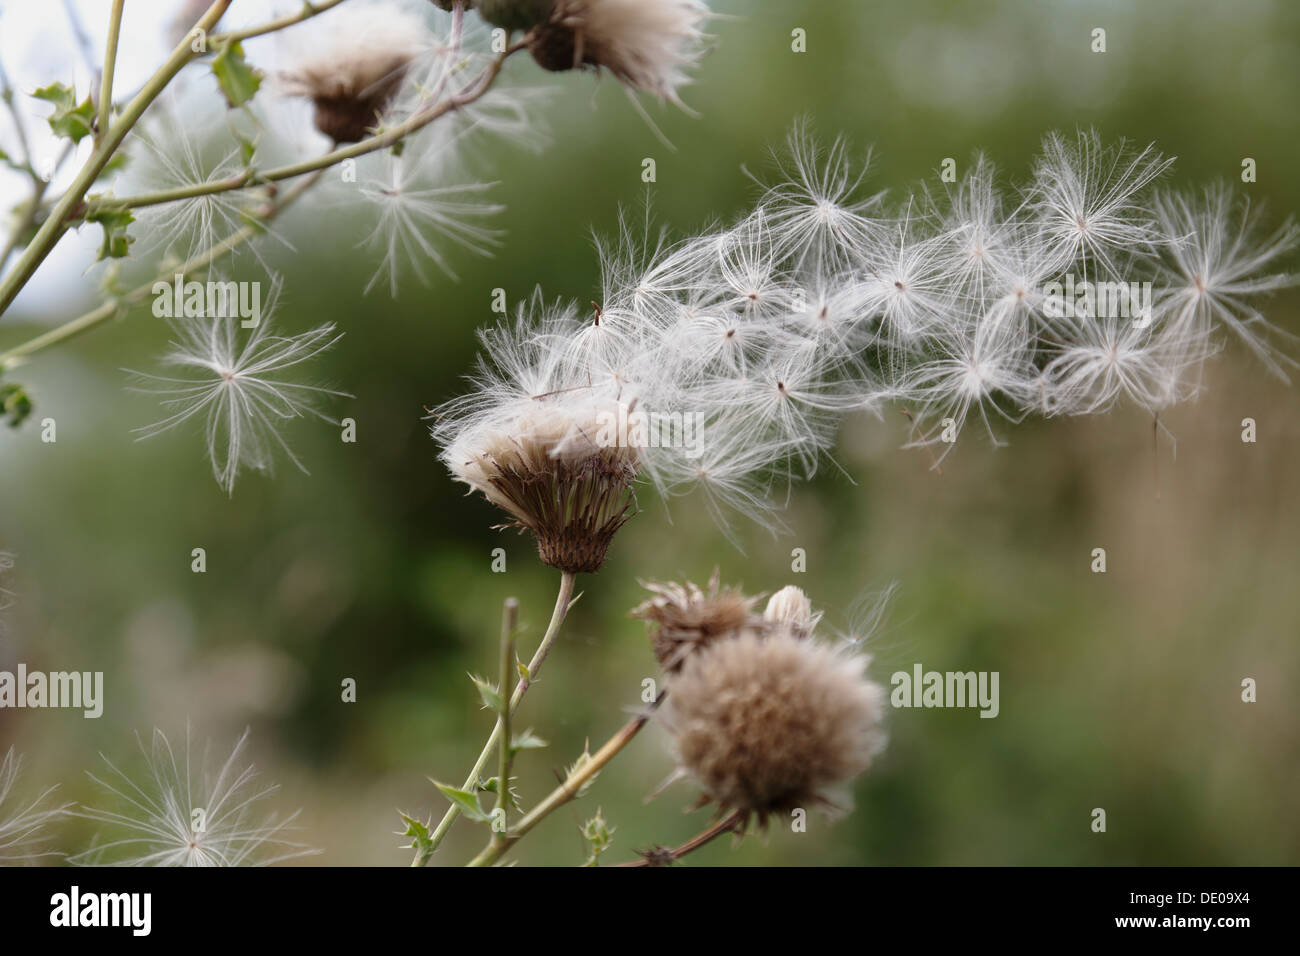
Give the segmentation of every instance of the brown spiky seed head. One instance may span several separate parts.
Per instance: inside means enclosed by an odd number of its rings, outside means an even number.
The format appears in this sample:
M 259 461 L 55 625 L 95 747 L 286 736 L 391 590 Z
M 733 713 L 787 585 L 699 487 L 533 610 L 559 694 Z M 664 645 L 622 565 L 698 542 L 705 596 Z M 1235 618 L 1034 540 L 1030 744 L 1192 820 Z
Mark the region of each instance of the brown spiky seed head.
M 686 659 L 679 673 L 669 680 L 664 718 L 673 735 L 679 761 L 713 802 L 764 821 L 769 814 L 828 804 L 824 792 L 848 781 L 865 770 L 883 746 L 884 689 L 864 676 L 868 658 L 796 636 L 786 631 L 761 636 L 752 632 L 716 642 Z
M 738 589 L 721 587 L 716 568 L 705 589 L 690 582 L 650 582 L 643 585 L 654 595 L 630 611 L 631 616 L 648 621 L 652 648 L 661 667 L 668 673 L 677 672 L 688 655 L 719 639 L 733 637 L 746 628 L 763 629 L 763 621 L 754 614 L 754 608 L 761 596 L 748 596 Z
M 506 524 L 533 533 L 542 562 L 560 570 L 575 573 L 593 573 L 604 564 L 613 536 L 635 513 L 634 487 L 642 461 L 642 450 L 633 445 L 600 443 L 602 405 L 585 408 L 580 417 L 539 401 L 507 422 L 479 429 L 459 440 L 445 455 L 456 476 L 510 514 L 514 520 Z

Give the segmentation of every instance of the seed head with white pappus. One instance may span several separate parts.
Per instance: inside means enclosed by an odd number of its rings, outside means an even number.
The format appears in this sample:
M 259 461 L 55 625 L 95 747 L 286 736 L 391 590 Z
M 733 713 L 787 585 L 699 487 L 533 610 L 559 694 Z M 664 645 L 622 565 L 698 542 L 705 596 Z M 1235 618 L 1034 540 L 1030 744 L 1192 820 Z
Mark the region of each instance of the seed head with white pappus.
M 147 776 L 138 784 L 104 756 L 110 772 L 103 779 L 89 772 L 90 779 L 123 805 L 121 810 L 82 807 L 73 814 L 114 827 L 110 840 L 71 858 L 72 863 L 138 866 L 263 866 L 319 852 L 287 838 L 298 812 L 282 819 L 272 813 L 260 814 L 257 808 L 279 790 L 276 785 L 259 785 L 254 768 L 241 760 L 249 736 L 246 730 L 215 774 L 210 773 L 203 755 L 192 755 L 188 731 L 183 754 L 178 758 L 165 734 L 155 729 L 148 750 L 136 735 L 147 766 Z
M 306 470 L 277 430 L 285 422 L 310 415 L 327 422 L 335 421 L 315 407 L 324 396 L 348 396 L 342 392 L 286 380 L 284 372 L 314 358 L 340 340 L 331 324 L 290 337 L 270 334 L 269 315 L 263 314 L 256 328 L 244 334 L 239 317 L 183 318 L 172 321 L 176 338 L 162 362 L 178 370 L 175 376 L 133 372 L 139 390 L 155 393 L 172 413 L 154 424 L 136 430 L 140 439 L 152 437 L 195 418 L 204 420 L 208 453 L 217 482 L 230 495 L 240 468 L 249 467 L 268 473 L 273 470 L 273 452 L 278 448 L 305 474 Z M 276 293 L 274 287 L 265 307 L 267 314 L 272 310 Z
M 296 62 L 284 77 L 287 92 L 310 99 L 315 107 L 316 129 L 339 144 L 364 140 L 380 122 L 383 113 L 395 98 L 413 61 L 432 46 L 434 38 L 419 15 L 396 3 L 378 2 L 365 4 L 350 3 L 324 14 L 305 31 Z
M 536 28 L 529 47 L 537 63 L 548 70 L 563 71 L 585 66 L 608 70 L 628 87 L 649 92 L 665 100 L 679 102 L 678 90 L 688 82 L 688 71 L 700 57 L 705 39 L 702 27 L 710 12 L 700 0 L 554 0 L 549 20 Z
M 42 850 L 42 845 L 48 836 L 48 825 L 64 813 L 67 807 L 51 805 L 48 799 L 55 788 L 49 788 L 29 801 L 19 799 L 14 792 L 20 776 L 22 757 L 10 748 L 0 762 L 0 866 L 28 863 L 52 855 Z

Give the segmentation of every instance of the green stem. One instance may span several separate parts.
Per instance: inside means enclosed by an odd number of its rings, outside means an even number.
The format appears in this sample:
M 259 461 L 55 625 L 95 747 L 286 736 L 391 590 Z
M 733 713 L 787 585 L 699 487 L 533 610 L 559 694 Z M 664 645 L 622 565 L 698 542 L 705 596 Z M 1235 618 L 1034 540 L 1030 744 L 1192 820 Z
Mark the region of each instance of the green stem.
M 561 784 L 527 814 L 501 839 L 495 839 L 467 865 L 473 867 L 489 866 L 499 860 L 506 851 L 554 811 L 576 798 L 587 783 L 635 737 L 650 718 L 650 714 L 663 698 L 662 693 L 647 712 L 632 719 L 594 754 L 577 764 Z
M 54 329 L 0 354 L 0 374 L 24 362 L 29 356 L 75 337 L 122 313 L 125 307 L 142 301 L 152 294 L 156 282 L 168 280 L 175 272 L 187 273 L 206 269 L 264 231 L 262 227 L 319 180 L 319 173 L 294 184 L 265 209 L 257 223 L 250 223 L 181 265 L 161 272 L 152 280 L 141 285 Z
M 109 128 L 111 112 L 113 83 L 119 36 L 124 4 L 124 0 L 113 0 L 110 18 L 106 50 L 103 67 L 100 95 L 98 121 L 96 129 L 96 141 L 98 142 Z
M 573 594 L 576 582 L 576 575 L 570 572 L 563 572 L 553 613 L 547 629 L 528 666 L 528 678 L 520 678 L 510 699 L 510 712 L 514 713 L 528 689 L 535 680 L 559 634 L 561 626 L 573 602 Z M 493 730 L 461 789 L 468 790 L 477 787 L 480 777 L 497 745 L 503 738 L 503 722 L 499 717 Z M 411 866 L 421 867 L 427 865 L 429 859 L 445 837 L 460 812 L 457 806 L 451 805 L 433 833 L 426 848 L 416 854 Z
M 155 74 L 125 107 L 117 123 L 103 133 L 103 138 L 16 263 L 0 284 L 0 315 L 4 314 L 20 292 L 69 227 L 75 208 L 81 204 L 86 192 L 98 177 L 126 136 L 150 105 L 194 55 L 187 41 L 182 41 Z M 231 0 L 215 0 L 196 25 L 207 32 L 224 13 Z
M 337 5 L 344 0 L 320 0 L 320 2 L 305 2 L 299 12 L 269 21 L 259 26 L 225 32 L 211 36 L 209 40 L 209 46 L 217 46 L 232 42 L 240 42 L 244 40 L 280 30 L 316 16 Z
M 122 197 L 105 198 L 94 204 L 95 209 L 132 209 L 219 193 L 261 184 L 289 179 L 391 146 L 442 116 L 477 100 L 489 89 L 509 56 L 527 45 L 521 41 L 510 47 L 491 62 L 481 74 L 455 95 L 432 104 L 395 126 L 366 139 L 334 150 L 311 159 L 262 171 L 246 170 L 234 176 L 167 190 Z
M 510 684 L 515 672 L 515 648 L 514 639 L 518 618 L 518 601 L 509 597 L 504 603 L 503 610 L 499 687 L 502 700 L 500 715 L 502 730 L 498 746 L 498 782 L 496 812 L 493 816 L 493 825 L 497 826 L 498 818 L 503 828 L 499 832 L 504 836 L 509 810 L 509 785 L 511 765 L 511 700 L 505 697 L 505 690 Z

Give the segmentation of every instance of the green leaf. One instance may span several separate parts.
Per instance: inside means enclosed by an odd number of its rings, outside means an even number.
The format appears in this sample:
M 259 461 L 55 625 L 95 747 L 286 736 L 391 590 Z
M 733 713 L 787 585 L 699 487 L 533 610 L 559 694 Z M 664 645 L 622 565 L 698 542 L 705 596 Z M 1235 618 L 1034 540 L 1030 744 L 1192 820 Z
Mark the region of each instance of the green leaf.
M 594 867 L 599 865 L 598 859 L 609 847 L 616 829 L 608 826 L 603 817 L 602 810 L 598 808 L 595 816 L 590 819 L 582 826 L 581 830 L 583 837 L 588 843 L 588 857 L 583 866 Z
M 548 742 L 537 735 L 530 729 L 512 737 L 510 748 L 512 756 L 522 750 L 541 749 L 549 746 Z
M 23 386 L 15 383 L 8 383 L 0 386 L 0 418 L 5 419 L 11 428 L 18 428 L 32 411 L 33 405 Z
M 251 139 L 236 133 L 239 142 L 242 161 L 245 166 L 251 166 L 253 160 L 256 152 L 257 144 L 255 139 Z
M 407 824 L 407 828 L 400 835 L 411 838 L 411 843 L 402 847 L 406 849 L 416 849 L 421 856 L 428 856 L 434 849 L 429 825 L 400 811 L 399 812 L 401 819 Z
M 531 683 L 531 672 L 529 667 L 521 660 L 517 658 L 516 661 L 518 670 L 522 679 L 526 683 Z
M 584 747 L 584 752 L 566 770 L 566 777 L 571 776 L 586 767 L 592 761 L 588 743 Z M 581 798 L 586 794 L 599 776 L 600 772 L 598 771 L 590 776 L 578 789 L 575 798 Z
M 95 114 L 94 106 L 89 96 L 79 104 L 76 101 L 75 90 L 57 82 L 36 90 L 32 95 L 36 98 L 52 103 L 56 108 L 48 118 L 49 124 L 56 135 L 65 136 L 77 142 L 91 132 Z
M 253 97 L 260 87 L 264 73 L 253 67 L 245 60 L 241 44 L 237 42 L 224 44 L 213 60 L 211 69 L 230 108 L 239 107 Z
M 477 794 L 457 788 L 432 780 L 435 785 L 449 800 L 453 805 L 457 806 L 466 817 L 477 822 L 485 822 L 489 819 L 487 813 L 483 810 Z
M 136 220 L 129 209 L 106 207 L 96 208 L 95 200 L 111 199 L 111 194 L 88 196 L 89 210 L 85 221 L 100 224 L 103 230 L 103 240 L 97 261 L 107 258 L 123 258 L 129 255 L 129 247 L 135 238 L 127 234 L 127 227 Z
M 471 674 L 470 676 L 478 691 L 485 707 L 497 713 L 503 713 L 504 699 L 495 686 L 481 677 Z
M 498 793 L 499 789 L 499 777 L 494 775 L 486 780 L 480 780 L 479 787 L 481 791 L 494 794 Z M 517 810 L 522 812 L 522 806 L 520 797 L 516 788 L 512 785 L 508 791 L 507 796 L 512 806 Z M 517 779 L 512 777 L 512 780 Z

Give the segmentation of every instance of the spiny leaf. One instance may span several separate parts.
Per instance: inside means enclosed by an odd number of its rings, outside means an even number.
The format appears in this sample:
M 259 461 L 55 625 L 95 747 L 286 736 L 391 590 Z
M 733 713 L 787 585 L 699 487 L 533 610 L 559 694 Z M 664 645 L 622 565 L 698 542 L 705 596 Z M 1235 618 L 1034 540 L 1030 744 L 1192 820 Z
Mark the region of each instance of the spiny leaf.
M 504 705 L 504 699 L 495 686 L 481 677 L 471 674 L 470 676 L 478 691 L 485 707 L 497 713 L 502 713 Z
M 598 808 L 595 816 L 588 820 L 581 828 L 582 835 L 588 844 L 588 857 L 583 866 L 594 867 L 599 865 L 598 860 L 600 856 L 611 844 L 613 835 L 617 829 L 613 827 L 609 827 L 603 817 L 602 810 Z
M 56 108 L 48 118 L 49 124 L 56 135 L 65 136 L 77 142 L 92 131 L 92 126 L 95 114 L 94 106 L 89 96 L 78 105 L 74 90 L 58 81 L 33 92 L 33 97 L 52 103 Z
M 512 756 L 522 750 L 541 749 L 549 745 L 547 741 L 541 738 L 530 729 L 512 737 L 510 748 Z
M 127 227 L 136 220 L 130 210 L 109 206 L 96 208 L 95 200 L 111 199 L 111 194 L 89 196 L 90 211 L 85 218 L 87 222 L 98 223 L 103 228 L 103 240 L 97 260 L 108 258 L 123 258 L 129 255 L 129 247 L 135 238 L 127 234 Z
M 212 64 L 212 71 L 230 108 L 239 107 L 253 97 L 260 87 L 264 73 L 248 64 L 245 59 L 240 42 L 231 42 L 224 45 L 214 58 Z
M 407 825 L 406 830 L 399 835 L 410 837 L 412 842 L 402 848 L 417 850 L 421 856 L 426 856 L 434 850 L 429 825 L 400 811 L 399 816 Z
M 453 805 L 457 806 L 466 817 L 477 822 L 486 822 L 489 818 L 481 805 L 477 794 L 432 780 L 435 785 L 449 800 Z

